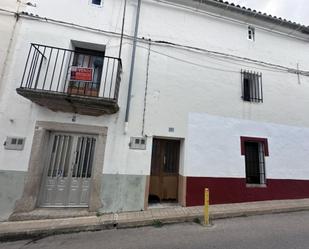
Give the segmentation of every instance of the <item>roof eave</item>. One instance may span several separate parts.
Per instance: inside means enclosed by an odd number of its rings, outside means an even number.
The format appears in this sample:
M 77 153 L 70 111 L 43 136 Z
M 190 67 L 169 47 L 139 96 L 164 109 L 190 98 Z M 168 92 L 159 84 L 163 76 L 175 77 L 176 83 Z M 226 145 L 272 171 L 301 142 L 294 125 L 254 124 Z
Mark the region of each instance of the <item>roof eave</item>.
M 220 0 L 164 0 L 170 2 L 182 5 L 199 9 L 212 13 L 224 16 L 249 23 L 253 25 L 258 25 L 262 27 L 295 36 L 308 40 L 309 36 L 309 26 L 298 24 L 279 17 L 274 16 L 254 10 Z

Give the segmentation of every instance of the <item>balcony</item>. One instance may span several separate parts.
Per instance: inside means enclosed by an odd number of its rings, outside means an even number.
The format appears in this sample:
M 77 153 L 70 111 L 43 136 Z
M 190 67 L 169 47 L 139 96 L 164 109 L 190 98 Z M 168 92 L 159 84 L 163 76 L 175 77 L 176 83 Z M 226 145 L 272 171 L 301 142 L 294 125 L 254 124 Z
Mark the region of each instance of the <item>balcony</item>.
M 86 115 L 97 116 L 116 113 L 119 109 L 118 102 L 118 97 L 121 78 L 122 66 L 120 58 L 105 56 L 104 52 L 78 48 L 71 50 L 36 44 L 31 44 L 26 63 L 20 87 L 16 89 L 17 93 L 39 105 L 54 111 L 68 112 Z

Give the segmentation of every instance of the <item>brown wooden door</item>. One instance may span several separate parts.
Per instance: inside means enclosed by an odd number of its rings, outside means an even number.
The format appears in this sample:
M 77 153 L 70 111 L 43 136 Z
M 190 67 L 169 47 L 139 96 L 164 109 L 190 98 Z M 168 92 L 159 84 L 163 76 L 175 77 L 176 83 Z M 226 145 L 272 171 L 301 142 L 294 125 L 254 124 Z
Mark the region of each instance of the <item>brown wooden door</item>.
M 150 184 L 150 188 L 149 192 L 150 198 L 156 198 L 160 201 L 177 201 L 178 193 L 178 187 L 179 165 L 179 161 L 180 141 L 173 140 L 157 139 L 153 140 L 152 154 L 151 171 Z

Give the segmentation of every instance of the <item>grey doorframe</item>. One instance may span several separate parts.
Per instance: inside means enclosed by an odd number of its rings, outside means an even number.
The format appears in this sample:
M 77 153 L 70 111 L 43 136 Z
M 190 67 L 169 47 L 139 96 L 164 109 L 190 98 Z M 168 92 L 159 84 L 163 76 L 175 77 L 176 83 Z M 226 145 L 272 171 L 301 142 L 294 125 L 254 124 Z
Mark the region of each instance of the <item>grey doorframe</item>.
M 50 131 L 61 132 L 68 132 L 92 134 L 97 136 L 96 151 L 93 161 L 93 175 L 89 197 L 89 211 L 95 211 L 103 206 L 100 197 L 102 173 L 103 169 L 106 140 L 108 128 L 106 127 L 84 125 L 68 123 L 41 121 L 36 121 L 30 157 L 28 167 L 28 174 L 26 179 L 22 196 L 16 203 L 15 206 L 14 213 L 27 212 L 34 210 L 38 204 L 40 189 L 43 177 L 45 157 L 46 153 L 45 152 L 48 148 L 48 137 Z

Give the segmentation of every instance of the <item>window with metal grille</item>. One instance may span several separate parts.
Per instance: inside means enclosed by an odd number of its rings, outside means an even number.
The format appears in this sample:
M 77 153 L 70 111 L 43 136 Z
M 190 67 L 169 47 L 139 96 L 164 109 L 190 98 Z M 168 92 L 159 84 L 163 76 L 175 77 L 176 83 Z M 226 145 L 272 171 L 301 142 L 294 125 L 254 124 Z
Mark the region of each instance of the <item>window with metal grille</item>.
M 95 145 L 96 139 L 91 137 L 86 137 L 82 136 L 84 137 L 78 137 L 76 155 L 75 161 L 73 169 L 72 176 L 75 177 L 80 178 L 78 177 L 86 178 L 90 178 L 91 176 L 93 159 L 94 155 Z
M 263 185 L 266 184 L 265 163 L 265 156 L 269 156 L 267 139 L 263 138 L 241 137 L 241 147 L 242 153 L 245 157 L 246 177 L 246 184 L 259 184 Z
M 264 161 L 263 143 L 253 142 L 245 142 L 245 153 L 246 175 L 246 183 L 251 184 L 265 184 L 265 177 L 264 166 L 265 168 Z
M 73 177 L 81 178 L 90 178 L 91 176 L 92 168 L 95 146 L 96 139 L 92 137 L 82 136 L 77 137 L 77 143 L 74 143 L 74 136 L 69 135 L 57 134 L 54 138 L 49 166 L 48 173 L 48 177 L 68 177 L 71 171 Z M 75 156 L 73 168 L 70 172 L 70 167 L 72 167 L 72 160 L 71 155 L 74 150 Z
M 241 70 L 242 91 L 242 98 L 244 101 L 253 102 L 263 102 L 262 80 L 262 73 L 253 72 L 251 71 Z

